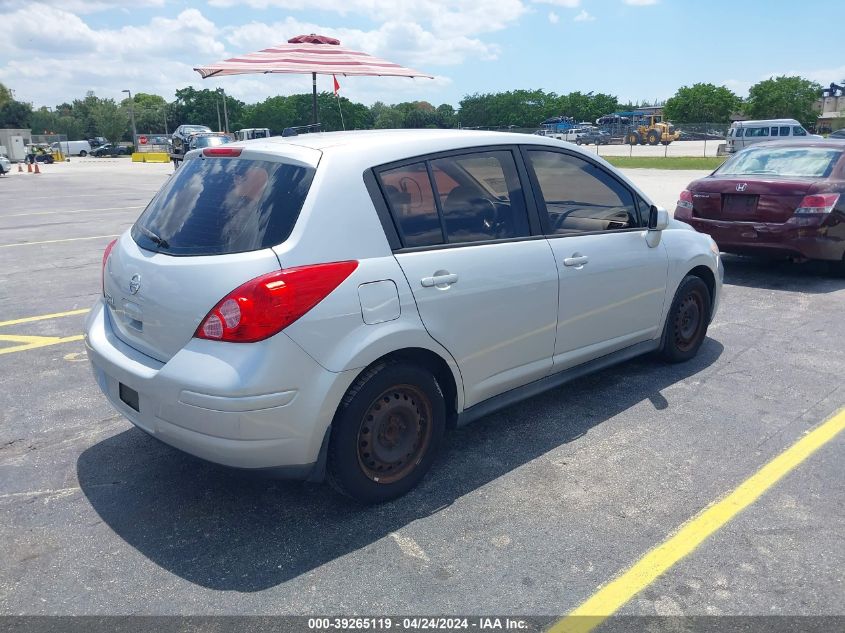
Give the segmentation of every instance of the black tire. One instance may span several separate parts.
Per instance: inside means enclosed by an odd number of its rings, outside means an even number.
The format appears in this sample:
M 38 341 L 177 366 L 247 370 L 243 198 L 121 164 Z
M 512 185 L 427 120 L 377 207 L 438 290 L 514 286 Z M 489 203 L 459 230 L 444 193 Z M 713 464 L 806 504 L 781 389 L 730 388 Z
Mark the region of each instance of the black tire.
M 641 135 L 637 132 L 630 132 L 627 137 L 628 144 L 632 145 L 636 145 L 641 144 L 642 140 Z
M 661 140 L 661 135 L 659 131 L 653 129 L 648 131 L 646 138 L 649 145 L 655 146 L 659 144 Z
M 434 376 L 425 369 L 403 361 L 387 361 L 375 365 L 364 372 L 346 392 L 333 421 L 327 463 L 327 478 L 330 484 L 341 493 L 363 503 L 372 504 L 384 502 L 402 496 L 418 484 L 432 465 L 440 446 L 445 429 L 446 409 L 443 394 Z
M 696 356 L 706 336 L 711 314 L 712 301 L 709 289 L 703 280 L 697 276 L 687 275 L 682 281 L 676 292 L 667 317 L 663 335 L 663 342 L 660 354 L 664 360 L 674 363 L 686 362 Z
M 830 274 L 835 277 L 840 277 L 845 278 L 845 255 L 843 255 L 843 259 L 837 262 L 829 262 L 828 265 Z
M 582 142 L 580 138 L 576 138 L 576 145 L 580 145 L 579 146 L 583 143 Z
M 85 150 L 81 150 L 79 154 L 80 157 L 84 157 L 87 156 L 87 152 Z

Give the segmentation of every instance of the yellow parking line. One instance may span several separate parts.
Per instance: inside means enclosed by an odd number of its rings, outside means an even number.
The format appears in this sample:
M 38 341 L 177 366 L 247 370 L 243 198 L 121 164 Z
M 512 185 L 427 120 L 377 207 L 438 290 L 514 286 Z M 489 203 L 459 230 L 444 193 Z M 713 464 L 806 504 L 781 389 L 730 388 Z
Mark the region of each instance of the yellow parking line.
M 6 335 L 0 335 L 0 341 L 16 342 L 21 344 L 9 347 L 0 348 L 0 355 L 25 351 L 68 342 L 78 341 L 83 339 L 83 335 L 76 335 L 64 337 L 28 336 Z
M 89 312 L 89 307 L 84 309 L 79 309 L 63 312 L 54 313 L 36 316 L 14 319 L 0 322 L 0 327 L 51 319 L 82 314 Z
M 589 633 L 636 595 L 696 548 L 815 452 L 845 429 L 845 408 L 823 423 L 807 433 L 800 439 L 765 465 L 721 500 L 711 505 L 680 527 L 676 533 L 646 554 L 625 572 L 604 586 L 569 614 L 551 627 L 550 633 Z
M 51 240 L 5 244 L 0 245 L 0 248 L 4 248 L 30 245 L 49 244 L 63 242 L 70 242 L 75 241 L 97 239 L 113 237 L 119 237 L 116 233 L 111 235 L 104 235 L 85 237 Z

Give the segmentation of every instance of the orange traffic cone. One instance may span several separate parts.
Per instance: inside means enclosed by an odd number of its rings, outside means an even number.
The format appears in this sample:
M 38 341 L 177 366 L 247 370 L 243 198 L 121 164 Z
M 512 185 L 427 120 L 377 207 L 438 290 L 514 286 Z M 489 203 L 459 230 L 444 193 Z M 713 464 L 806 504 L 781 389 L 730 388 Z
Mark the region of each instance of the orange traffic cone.
M 36 162 L 34 166 L 34 173 L 36 174 L 41 174 L 38 163 Z
M 28 162 L 27 165 L 27 171 L 28 173 L 32 173 L 33 169 L 32 168 L 32 164 Z

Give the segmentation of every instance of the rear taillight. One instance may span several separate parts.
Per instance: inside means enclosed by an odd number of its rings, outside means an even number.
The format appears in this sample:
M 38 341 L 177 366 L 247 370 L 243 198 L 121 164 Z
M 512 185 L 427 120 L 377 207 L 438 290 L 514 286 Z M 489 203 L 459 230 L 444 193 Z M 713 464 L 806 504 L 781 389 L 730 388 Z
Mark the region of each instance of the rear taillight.
M 814 194 L 805 196 L 794 213 L 797 215 L 820 214 L 830 214 L 837 205 L 840 195 L 836 193 L 829 193 L 825 194 Z
M 203 155 L 213 157 L 240 157 L 243 148 L 212 147 L 214 148 L 207 148 L 203 149 Z
M 107 262 L 112 250 L 116 243 L 118 239 L 114 239 L 107 245 L 105 249 L 102 257 L 101 280 L 101 289 L 105 295 L 104 285 L 105 273 L 105 269 Z
M 685 190 L 680 193 L 679 199 L 677 202 L 677 206 L 686 209 L 693 210 L 693 201 L 692 194 L 689 190 Z
M 256 342 L 274 335 L 300 318 L 319 303 L 352 274 L 359 264 L 356 260 L 290 268 L 263 275 L 243 284 L 221 300 L 205 317 L 195 332 L 195 337 L 199 338 L 232 342 Z

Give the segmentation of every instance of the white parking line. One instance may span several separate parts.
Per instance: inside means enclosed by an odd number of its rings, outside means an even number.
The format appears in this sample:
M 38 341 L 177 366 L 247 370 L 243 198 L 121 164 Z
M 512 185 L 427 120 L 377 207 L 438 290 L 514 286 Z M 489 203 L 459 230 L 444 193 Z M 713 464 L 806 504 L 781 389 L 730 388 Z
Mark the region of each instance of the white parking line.
M 88 240 L 105 238 L 118 237 L 120 234 L 112 234 L 110 235 L 104 235 L 85 237 L 50 240 L 30 242 L 26 242 L 7 244 L 0 244 L 0 249 L 5 248 L 21 246 L 47 244 Z
M 0 215 L 0 219 L 11 217 L 15 217 L 32 216 L 53 214 L 72 213 L 107 211 L 112 211 L 138 209 L 144 208 L 144 205 L 139 205 L 137 206 L 131 206 L 108 208 L 85 209 L 69 210 L 42 211 L 36 212 L 30 212 L 6 214 Z

